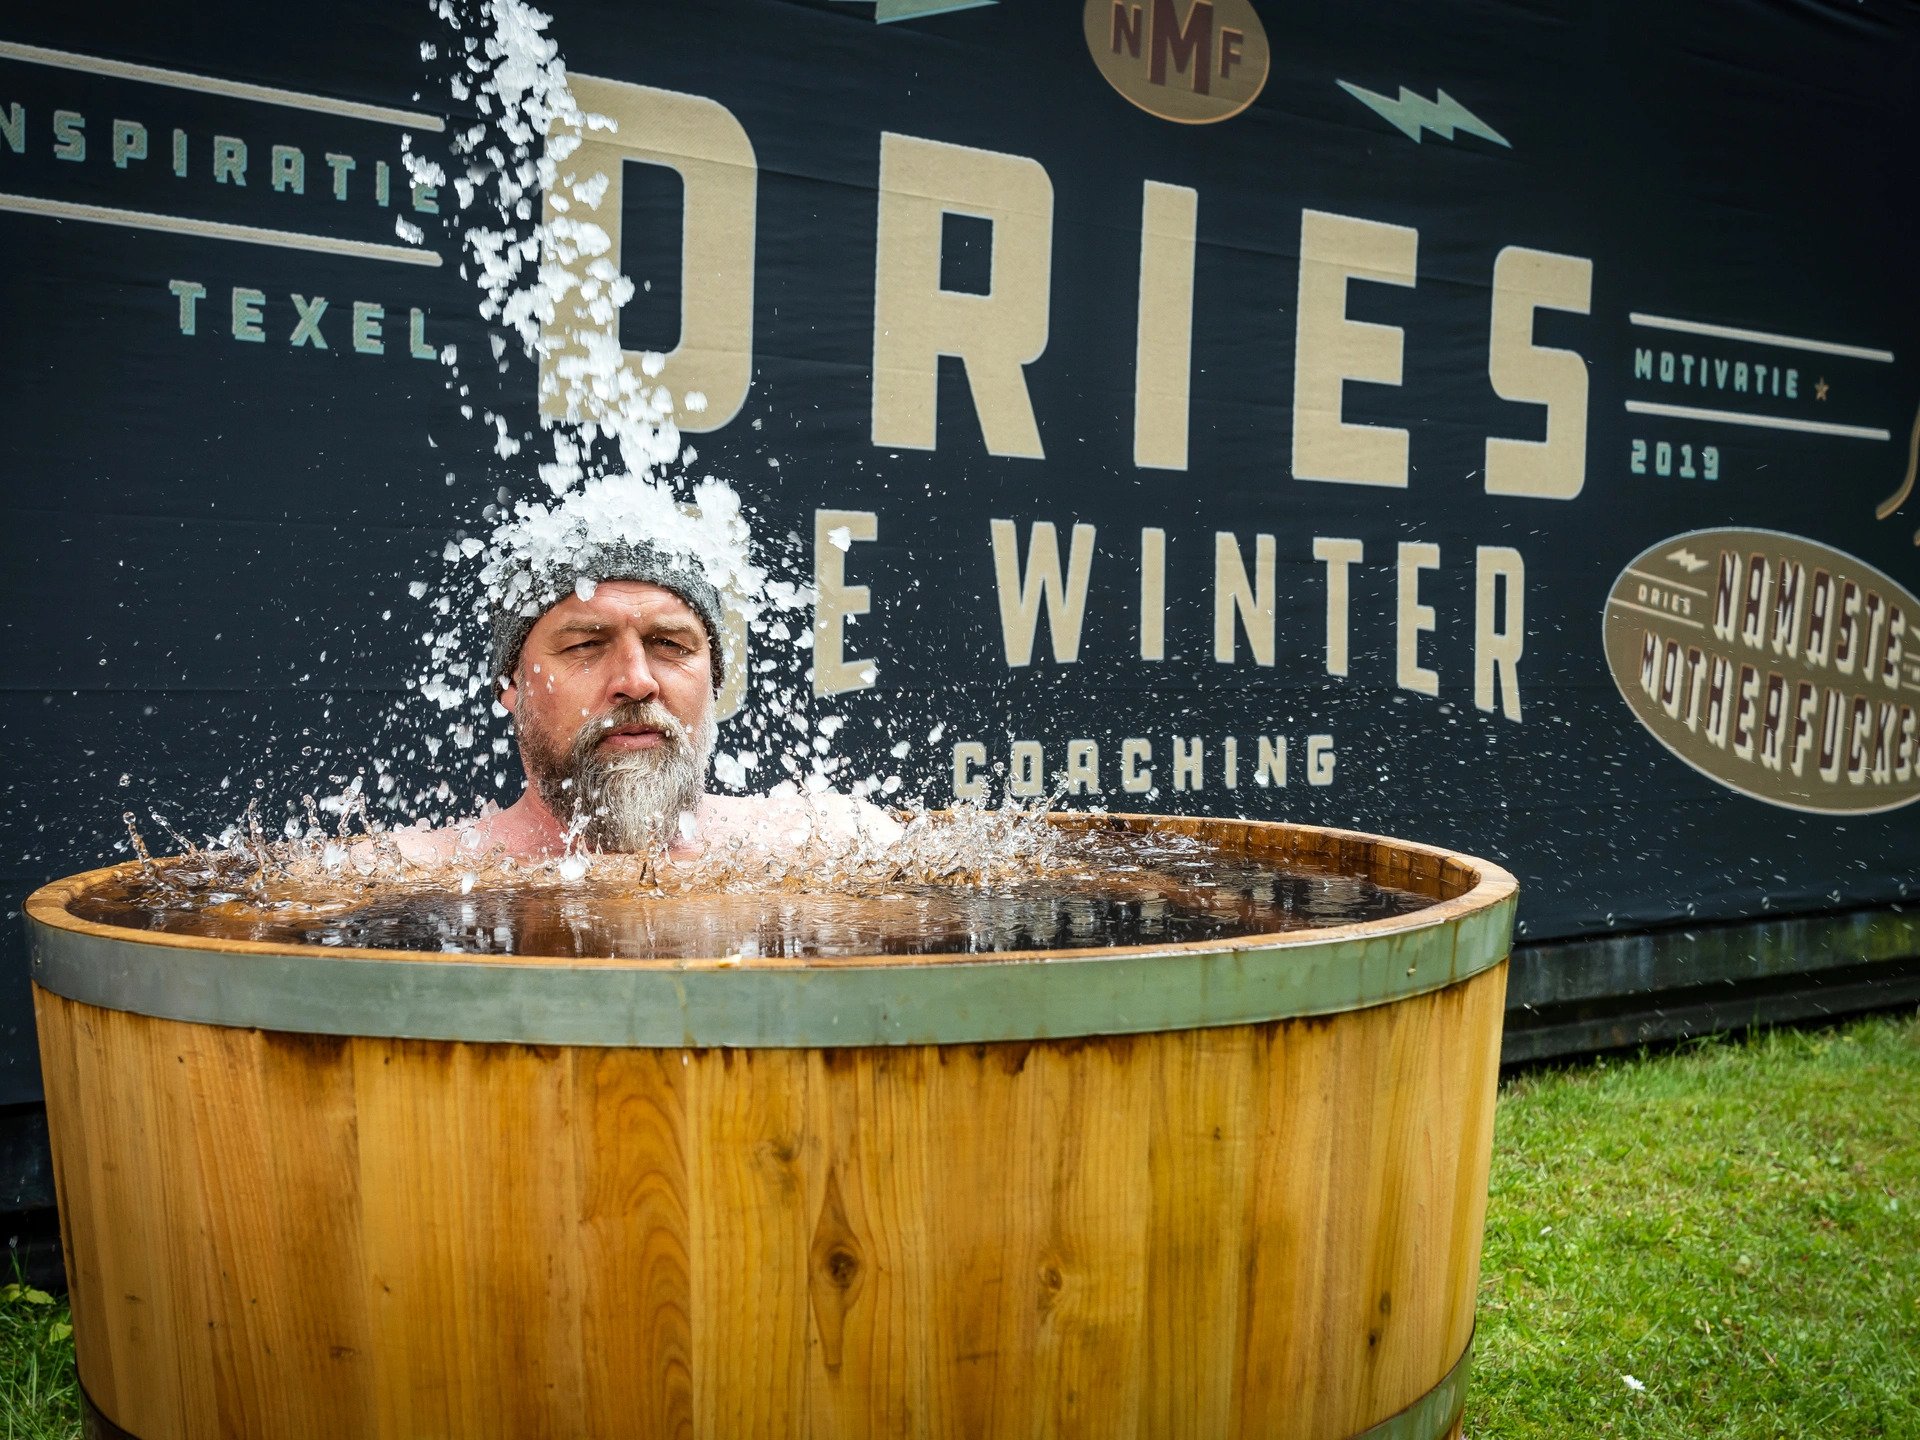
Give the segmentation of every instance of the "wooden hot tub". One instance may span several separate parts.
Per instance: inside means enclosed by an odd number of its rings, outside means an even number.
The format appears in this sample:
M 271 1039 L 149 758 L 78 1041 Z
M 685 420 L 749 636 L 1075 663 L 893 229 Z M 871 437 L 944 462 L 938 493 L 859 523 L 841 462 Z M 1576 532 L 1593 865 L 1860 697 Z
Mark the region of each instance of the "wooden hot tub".
M 1439 903 L 1393 920 L 1199 946 L 773 964 L 486 958 L 207 941 L 90 924 L 66 908 L 107 870 L 46 886 L 28 901 L 35 999 L 81 1378 L 95 1435 L 139 1437 L 450 1437 L 1047 1436 L 1435 1440 L 1457 1430 L 1472 1339 L 1515 881 L 1490 863 L 1400 841 L 1272 823 L 1131 818 L 1426 891 Z

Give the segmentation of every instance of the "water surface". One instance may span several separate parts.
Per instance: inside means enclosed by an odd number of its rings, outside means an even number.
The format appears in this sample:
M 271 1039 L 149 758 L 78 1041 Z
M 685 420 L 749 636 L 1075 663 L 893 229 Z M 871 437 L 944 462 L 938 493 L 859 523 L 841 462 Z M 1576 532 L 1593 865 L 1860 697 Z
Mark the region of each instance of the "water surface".
M 1431 905 L 1436 899 L 1365 878 L 1273 863 L 1185 836 L 1104 830 L 1058 834 L 1010 863 L 982 864 L 978 855 L 959 857 L 947 869 L 922 846 L 897 863 L 866 855 L 854 863 L 680 868 L 606 856 L 577 879 L 564 879 L 550 866 L 509 874 L 441 870 L 406 878 L 237 870 L 203 860 L 136 867 L 72 903 L 73 914 L 99 923 L 196 937 L 296 945 L 501 955 L 683 959 L 739 956 L 743 961 L 871 956 L 964 955 L 1217 941 L 1390 918 Z

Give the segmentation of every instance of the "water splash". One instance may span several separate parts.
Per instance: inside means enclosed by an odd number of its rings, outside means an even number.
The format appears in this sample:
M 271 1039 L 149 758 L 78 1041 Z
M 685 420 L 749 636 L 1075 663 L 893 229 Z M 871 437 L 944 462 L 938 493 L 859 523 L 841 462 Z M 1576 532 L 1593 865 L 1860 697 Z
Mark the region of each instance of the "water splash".
M 533 863 L 494 855 L 360 874 L 366 847 L 351 847 L 343 864 L 332 842 L 279 842 L 264 856 L 234 850 L 127 872 L 73 904 L 84 919 L 185 934 L 286 944 L 551 956 L 603 956 L 738 963 L 819 956 L 995 953 L 1215 940 L 1401 915 L 1435 899 L 1349 874 L 1277 866 L 1234 846 L 1115 822 L 1069 827 L 1045 823 L 1038 811 L 966 809 L 950 814 L 918 814 L 890 846 L 826 831 L 794 850 L 719 846 L 687 861 L 652 855 L 566 855 Z
M 900 777 L 857 776 L 832 753 L 841 717 L 815 713 L 806 671 L 813 631 L 800 611 L 813 597 L 798 575 L 802 544 L 796 536 L 753 534 L 752 510 L 720 475 L 697 474 L 674 418 L 679 401 L 659 382 L 663 356 L 630 357 L 605 342 L 633 288 L 614 263 L 607 234 L 592 218 L 611 188 L 609 176 L 576 163 L 582 136 L 615 127 L 575 101 L 549 16 L 520 0 L 435 0 L 451 40 L 421 50 L 458 68 L 445 78 L 456 111 L 475 118 L 451 134 L 451 159 L 434 161 L 403 136 L 403 162 L 414 182 L 452 188 L 451 222 L 480 317 L 489 325 L 491 357 L 442 349 L 450 375 L 504 369 L 511 348 L 540 371 L 549 458 L 526 454 L 506 417 L 489 411 L 473 418 L 494 433 L 493 454 L 521 471 L 522 481 L 490 491 L 471 532 L 461 529 L 406 587 L 424 615 L 422 660 L 363 762 L 338 765 L 334 793 L 304 796 L 273 837 L 253 805 L 174 879 L 205 872 L 229 888 L 306 879 L 400 883 L 418 871 L 396 826 L 443 825 L 511 798 L 518 771 L 486 662 L 490 612 L 532 565 L 608 539 L 644 538 L 663 552 L 686 556 L 715 581 L 744 634 L 751 661 L 738 667 L 748 686 L 741 712 L 724 728 L 712 773 L 728 789 L 756 786 L 804 806 L 836 788 L 897 799 Z M 600 868 L 605 857 L 580 857 L 572 846 L 552 866 Z M 437 773 L 410 789 L 407 777 L 425 768 Z
M 425 664 L 410 685 L 434 719 L 404 718 L 390 727 L 401 760 L 486 776 L 503 799 L 512 775 L 505 738 L 481 739 L 502 718 L 485 665 L 487 621 L 494 607 L 522 601 L 531 576 L 579 551 L 609 542 L 644 540 L 664 556 L 688 558 L 719 590 L 754 665 L 713 767 L 719 783 L 740 790 L 754 777 L 785 777 L 793 790 L 822 791 L 849 778 L 831 755 L 831 724 L 811 717 L 804 671 L 812 629 L 796 612 L 813 598 L 794 570 L 798 545 L 752 536 L 748 509 L 732 486 L 715 474 L 695 476 L 675 420 L 676 398 L 659 382 L 664 356 L 622 352 L 613 321 L 634 290 L 613 259 L 609 234 L 592 218 L 611 188 L 611 176 L 574 161 L 584 136 L 618 126 L 577 103 L 548 15 L 519 0 L 439 1 L 434 10 L 452 34 L 450 97 L 478 117 L 452 136 L 460 244 L 496 365 L 512 345 L 537 368 L 551 458 L 522 468 L 542 489 L 517 497 L 505 486 L 481 512 L 488 529 L 448 541 L 437 580 L 415 580 L 408 593 L 429 608 Z M 405 796 L 394 765 L 378 765 L 371 783 L 382 807 L 404 819 L 451 819 L 455 797 L 445 784 Z M 486 413 L 500 458 L 518 457 L 521 447 L 502 416 Z M 432 182 L 439 173 L 417 160 L 415 178 Z M 863 789 L 893 793 L 885 780 L 868 776 Z M 737 654 L 735 672 L 744 683 L 749 665 Z M 463 362 L 448 354 L 456 378 Z
M 1046 808 L 963 806 L 953 812 L 911 812 L 897 838 L 853 826 L 801 799 L 769 837 L 731 837 L 675 857 L 664 844 L 644 853 L 604 853 L 581 848 L 574 835 L 556 855 L 529 857 L 475 847 L 421 847 L 408 844 L 419 832 L 383 828 L 357 795 L 331 827 L 323 823 L 314 797 L 304 796 L 307 824 L 279 838 L 268 838 L 254 809 L 216 843 L 200 848 L 169 832 L 180 854 L 155 861 L 130 811 L 125 817 L 139 872 L 133 902 L 157 915 L 214 908 L 240 900 L 266 912 L 332 913 L 360 906 L 380 894 L 457 892 L 463 896 L 535 884 L 573 886 L 598 902 L 714 895 L 861 895 L 903 884 L 985 892 L 1021 884 L 1071 868 L 1072 844 L 1046 820 Z

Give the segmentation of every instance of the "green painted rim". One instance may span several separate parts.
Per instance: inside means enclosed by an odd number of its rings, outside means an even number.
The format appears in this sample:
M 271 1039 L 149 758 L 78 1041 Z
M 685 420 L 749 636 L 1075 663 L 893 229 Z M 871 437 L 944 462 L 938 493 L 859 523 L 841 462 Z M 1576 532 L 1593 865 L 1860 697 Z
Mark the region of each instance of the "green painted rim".
M 1441 1440 L 1449 1434 L 1462 1415 L 1474 1341 L 1472 1336 L 1447 1375 L 1435 1386 L 1402 1411 L 1354 1436 L 1351 1440 Z
M 1337 1013 L 1386 1003 L 1450 986 L 1501 963 L 1509 952 L 1517 886 L 1504 870 L 1469 857 L 1386 842 L 1466 867 L 1479 877 L 1467 892 L 1396 919 L 1325 930 L 1152 950 L 1064 951 L 928 963 L 882 959 L 762 967 L 718 962 L 449 960 L 438 955 L 196 942 L 78 921 L 64 909 L 77 881 L 45 887 L 27 905 L 33 980 L 53 994 L 95 1006 L 184 1022 L 312 1034 L 583 1046 L 800 1048 L 1002 1042 L 1206 1028 Z

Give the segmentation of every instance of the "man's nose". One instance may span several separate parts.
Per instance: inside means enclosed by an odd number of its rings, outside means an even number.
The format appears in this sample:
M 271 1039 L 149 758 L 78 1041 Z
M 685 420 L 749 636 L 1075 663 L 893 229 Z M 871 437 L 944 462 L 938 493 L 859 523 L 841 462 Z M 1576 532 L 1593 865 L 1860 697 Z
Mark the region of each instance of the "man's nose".
M 644 645 L 638 637 L 629 634 L 621 637 L 614 650 L 614 665 L 608 680 L 610 702 L 621 703 L 629 701 L 645 702 L 653 700 L 659 693 L 659 685 L 651 673 Z

